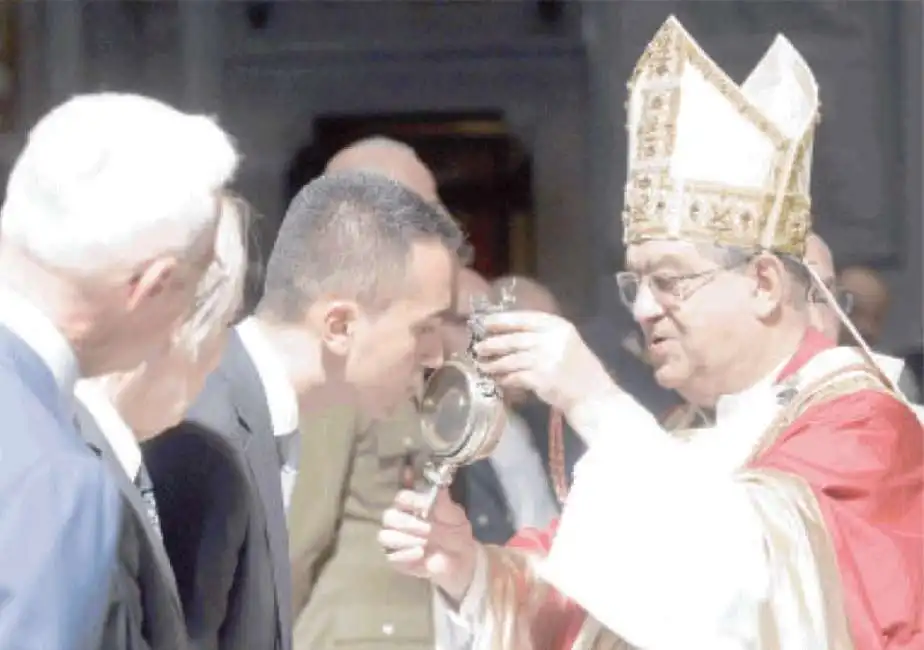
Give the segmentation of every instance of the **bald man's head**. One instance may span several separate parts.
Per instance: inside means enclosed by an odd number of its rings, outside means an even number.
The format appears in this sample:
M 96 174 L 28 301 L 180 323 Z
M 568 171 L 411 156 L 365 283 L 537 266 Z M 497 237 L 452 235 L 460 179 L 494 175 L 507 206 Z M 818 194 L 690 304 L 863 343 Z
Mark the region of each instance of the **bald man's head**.
M 853 310 L 851 314 L 851 320 L 868 344 L 874 345 L 879 341 L 890 304 L 890 297 L 888 288 L 880 275 L 872 269 L 864 267 L 850 267 L 843 270 L 839 276 L 839 285 L 852 294 L 853 298 Z
M 538 311 L 553 314 L 560 314 L 560 309 L 557 301 L 553 294 L 544 286 L 534 279 L 525 276 L 509 275 L 497 279 L 492 282 L 492 286 L 495 290 L 494 294 L 498 294 L 502 289 L 506 289 L 514 299 L 514 308 L 518 310 Z
M 439 203 L 436 181 L 432 173 L 420 159 L 413 148 L 401 142 L 384 137 L 377 136 L 358 141 L 344 148 L 332 157 L 325 168 L 325 172 L 350 171 L 359 171 L 383 175 L 415 192 L 430 203 Z

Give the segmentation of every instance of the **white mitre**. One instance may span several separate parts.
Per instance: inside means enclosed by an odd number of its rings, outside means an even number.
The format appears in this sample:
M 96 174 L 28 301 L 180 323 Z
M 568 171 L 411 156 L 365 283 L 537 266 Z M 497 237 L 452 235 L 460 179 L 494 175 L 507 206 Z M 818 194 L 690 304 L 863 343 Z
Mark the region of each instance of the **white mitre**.
M 625 245 L 651 239 L 676 239 L 762 249 L 801 256 L 811 223 L 810 176 L 814 128 L 819 119 L 818 87 L 808 64 L 785 37 L 779 35 L 742 86 L 738 86 L 703 51 L 674 16 L 668 17 L 637 63 L 628 87 L 628 175 L 623 216 Z

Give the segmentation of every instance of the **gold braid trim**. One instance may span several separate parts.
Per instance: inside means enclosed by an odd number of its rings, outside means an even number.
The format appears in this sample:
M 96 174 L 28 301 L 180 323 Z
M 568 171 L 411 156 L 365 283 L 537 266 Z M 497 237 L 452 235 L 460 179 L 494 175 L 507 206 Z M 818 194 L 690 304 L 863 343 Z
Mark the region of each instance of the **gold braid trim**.
M 794 512 L 802 512 L 820 574 L 824 577 L 826 590 L 831 590 L 824 602 L 826 609 L 824 619 L 829 626 L 827 632 L 832 643 L 831 650 L 846 650 L 852 647 L 843 607 L 840 579 L 832 544 L 824 527 L 816 524 L 822 519 L 812 491 L 800 478 L 769 471 L 755 471 L 745 469 L 741 477 L 750 483 L 778 484 L 772 487 L 784 494 L 790 490 L 800 491 L 800 498 L 795 500 Z M 833 371 L 802 387 L 793 386 L 798 392 L 771 424 L 752 454 L 747 464 L 766 450 L 808 409 L 824 402 L 864 390 L 875 390 L 894 395 L 877 370 L 863 363 L 847 366 Z M 592 619 L 588 619 L 573 650 L 632 650 L 630 645 Z M 773 642 L 775 631 L 775 613 L 769 604 L 762 613 L 761 628 L 763 648 L 767 650 L 779 650 L 779 645 Z M 763 513 L 760 503 L 755 503 L 758 512 Z M 792 581 L 797 585 L 798 571 Z M 787 533 L 778 538 L 785 541 Z M 774 495 L 771 488 L 766 494 Z
M 803 387 L 797 388 L 798 392 L 793 399 L 777 416 L 768 428 L 746 463 L 749 464 L 768 449 L 779 437 L 789 427 L 810 408 L 826 401 L 845 396 L 863 390 L 875 390 L 894 395 L 877 371 L 866 364 L 861 363 L 843 367 L 821 377 Z
M 540 555 L 486 544 L 484 548 L 487 561 L 488 581 L 488 597 L 485 623 L 491 631 L 493 650 L 545 650 L 544 646 L 537 644 L 542 640 L 534 640 L 532 627 L 542 605 L 552 592 L 551 587 L 539 579 L 535 567 Z

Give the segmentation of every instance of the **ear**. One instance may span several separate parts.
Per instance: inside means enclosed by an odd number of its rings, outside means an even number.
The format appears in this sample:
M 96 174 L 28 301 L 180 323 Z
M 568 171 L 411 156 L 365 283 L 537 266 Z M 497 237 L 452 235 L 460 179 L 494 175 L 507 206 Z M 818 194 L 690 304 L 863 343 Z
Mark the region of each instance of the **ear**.
M 136 309 L 144 300 L 157 297 L 166 291 L 177 271 L 178 261 L 172 257 L 162 257 L 147 264 L 133 275 L 129 282 L 128 307 L 130 311 Z
M 769 254 L 762 254 L 755 259 L 753 267 L 756 284 L 754 294 L 756 315 L 762 319 L 768 318 L 778 311 L 787 298 L 788 287 L 786 270 L 781 260 L 776 256 Z
M 343 357 L 348 354 L 352 345 L 360 316 L 359 306 L 353 301 L 336 300 L 322 303 L 318 314 L 320 336 L 325 348 L 335 355 Z

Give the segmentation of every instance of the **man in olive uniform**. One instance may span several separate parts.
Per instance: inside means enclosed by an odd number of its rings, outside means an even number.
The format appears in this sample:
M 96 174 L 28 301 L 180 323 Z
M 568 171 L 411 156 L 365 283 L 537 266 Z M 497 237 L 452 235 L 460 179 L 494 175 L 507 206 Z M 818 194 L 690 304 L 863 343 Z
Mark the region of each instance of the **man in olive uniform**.
M 383 510 L 390 505 L 399 489 L 421 487 L 421 469 L 425 459 L 416 409 L 410 403 L 387 421 L 368 423 L 356 411 L 341 412 L 303 422 L 299 468 L 290 511 L 290 556 L 293 567 L 294 650 L 364 647 L 414 650 L 435 648 L 434 615 L 432 611 L 432 588 L 428 582 L 396 573 L 388 565 L 376 539 Z M 438 202 L 436 181 L 411 148 L 399 142 L 377 137 L 357 142 L 335 155 L 328 163 L 326 171 L 363 171 L 383 174 L 413 190 L 430 202 Z

